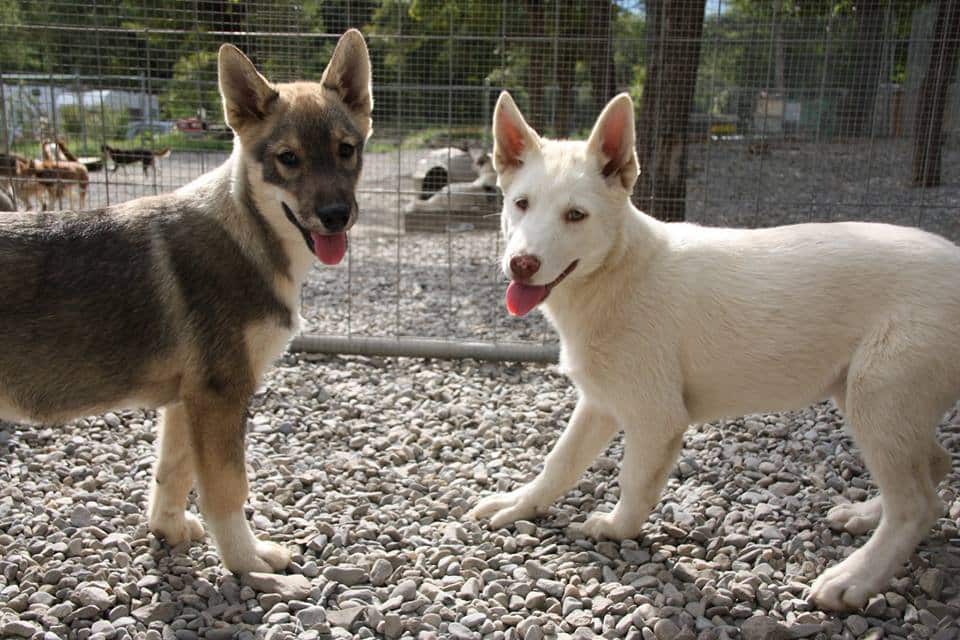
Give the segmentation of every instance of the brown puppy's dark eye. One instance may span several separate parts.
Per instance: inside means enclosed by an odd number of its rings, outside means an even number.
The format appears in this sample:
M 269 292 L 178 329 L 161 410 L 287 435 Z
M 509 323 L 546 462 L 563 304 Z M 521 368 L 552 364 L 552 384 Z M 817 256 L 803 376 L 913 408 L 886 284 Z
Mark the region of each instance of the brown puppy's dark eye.
M 297 155 L 291 151 L 285 151 L 277 155 L 278 161 L 285 166 L 291 168 L 297 166 L 299 162 Z
M 514 203 L 517 208 L 522 211 L 526 211 L 529 205 L 528 198 L 522 197 L 515 200 Z
M 588 214 L 578 209 L 572 209 L 566 212 L 565 217 L 566 221 L 571 222 L 578 222 L 583 220 L 588 217 Z
M 348 159 L 352 157 L 355 151 L 355 146 L 351 144 L 347 143 L 340 143 L 338 151 L 339 156 L 343 159 Z

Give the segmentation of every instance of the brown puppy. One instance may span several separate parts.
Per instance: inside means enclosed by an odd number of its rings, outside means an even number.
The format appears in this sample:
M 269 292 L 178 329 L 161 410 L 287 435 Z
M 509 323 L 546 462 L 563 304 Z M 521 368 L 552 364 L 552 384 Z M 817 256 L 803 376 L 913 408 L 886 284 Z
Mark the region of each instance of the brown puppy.
M 286 548 L 255 538 L 242 509 L 249 491 L 243 458 L 247 402 L 264 372 L 298 329 L 300 287 L 315 259 L 336 264 L 346 252 L 346 233 L 357 218 L 354 192 L 360 172 L 362 147 L 370 132 L 372 103 L 369 58 L 361 33 L 351 30 L 342 37 L 320 82 L 271 85 L 237 48 L 224 44 L 219 54 L 219 78 L 227 122 L 236 134 L 233 154 L 222 166 L 175 192 L 81 213 L 13 214 L 0 217 L 0 387 L 0 419 L 57 422 L 122 406 L 162 407 L 162 423 L 149 509 L 150 528 L 173 544 L 204 535 L 200 520 L 183 510 L 192 484 L 198 483 L 201 511 L 225 566 L 234 571 L 280 570 L 290 561 Z

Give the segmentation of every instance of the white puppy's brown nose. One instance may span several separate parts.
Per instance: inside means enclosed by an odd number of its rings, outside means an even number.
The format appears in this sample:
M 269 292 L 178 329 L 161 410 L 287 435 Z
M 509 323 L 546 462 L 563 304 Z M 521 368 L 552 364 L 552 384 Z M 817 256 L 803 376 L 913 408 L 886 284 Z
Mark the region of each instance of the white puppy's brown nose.
M 535 255 L 518 255 L 512 257 L 510 261 L 510 268 L 515 279 L 520 280 L 526 280 L 532 277 L 540 269 L 540 261 Z

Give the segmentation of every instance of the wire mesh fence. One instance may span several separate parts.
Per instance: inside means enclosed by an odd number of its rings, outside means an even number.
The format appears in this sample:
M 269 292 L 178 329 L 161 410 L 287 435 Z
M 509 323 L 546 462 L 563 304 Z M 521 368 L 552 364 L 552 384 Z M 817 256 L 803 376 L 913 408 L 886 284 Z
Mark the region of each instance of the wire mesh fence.
M 0 178 L 21 209 L 76 206 L 99 207 L 177 188 L 226 160 L 232 139 L 223 122 L 216 84 L 216 53 L 220 42 L 234 42 L 273 80 L 318 79 L 340 32 L 357 26 L 368 40 L 374 68 L 374 134 L 366 147 L 360 192 L 361 218 L 351 235 L 350 258 L 339 268 L 316 268 L 304 290 L 305 332 L 326 335 L 394 339 L 406 336 L 461 341 L 544 343 L 554 340 L 539 320 L 508 318 L 501 302 L 504 284 L 497 265 L 500 198 L 489 158 L 491 110 L 501 89 L 510 89 L 534 128 L 551 136 L 585 136 L 604 103 L 617 92 L 629 91 L 636 101 L 642 174 L 635 197 L 639 207 L 658 216 L 710 225 L 761 226 L 797 222 L 859 219 L 917 225 L 960 240 L 960 101 L 956 61 L 959 35 L 956 2 L 764 2 L 748 0 L 648 1 L 610 0 L 550 1 L 348 0 L 300 3 L 205 1 L 133 3 L 126 0 L 0 2 Z M 72 158 L 84 166 L 86 178 L 60 169 Z

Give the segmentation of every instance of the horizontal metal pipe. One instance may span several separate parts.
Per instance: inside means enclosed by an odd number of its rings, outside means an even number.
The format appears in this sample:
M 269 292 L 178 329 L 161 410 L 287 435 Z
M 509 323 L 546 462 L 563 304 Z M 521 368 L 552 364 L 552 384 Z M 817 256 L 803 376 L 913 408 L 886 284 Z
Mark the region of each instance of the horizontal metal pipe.
M 480 360 L 555 363 L 558 359 L 559 351 L 557 346 L 549 345 L 514 343 L 472 342 L 401 337 L 397 338 L 355 337 L 304 334 L 294 337 L 289 350 L 311 353 L 323 353 L 349 355 L 451 359 L 471 358 Z

